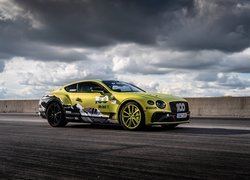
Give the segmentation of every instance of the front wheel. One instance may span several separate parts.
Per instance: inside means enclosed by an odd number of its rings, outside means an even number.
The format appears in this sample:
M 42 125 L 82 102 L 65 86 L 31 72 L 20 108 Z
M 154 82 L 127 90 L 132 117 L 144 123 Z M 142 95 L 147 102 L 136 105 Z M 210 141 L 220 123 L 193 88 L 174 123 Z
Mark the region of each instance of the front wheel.
M 56 102 L 53 102 L 48 106 L 46 116 L 49 124 L 53 127 L 64 127 L 67 123 L 67 121 L 66 121 L 64 113 L 61 105 Z
M 142 129 L 145 125 L 145 119 L 144 114 L 139 104 L 135 102 L 129 102 L 122 106 L 122 107 L 120 111 L 119 118 L 119 120 L 122 126 L 126 129 L 131 130 L 135 130 Z

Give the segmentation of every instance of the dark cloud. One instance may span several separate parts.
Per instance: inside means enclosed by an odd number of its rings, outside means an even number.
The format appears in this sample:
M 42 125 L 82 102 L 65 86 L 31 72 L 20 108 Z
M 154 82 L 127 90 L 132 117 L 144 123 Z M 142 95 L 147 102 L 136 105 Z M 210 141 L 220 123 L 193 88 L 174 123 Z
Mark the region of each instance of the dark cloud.
M 16 56 L 24 57 L 28 59 L 40 60 L 51 61 L 69 61 L 86 60 L 88 59 L 84 53 L 78 52 L 73 50 L 69 48 L 67 49 L 63 47 L 57 46 L 52 46 L 48 44 L 42 43 L 33 39 L 30 39 L 29 34 L 32 34 L 34 30 L 33 31 L 27 22 L 18 22 L 10 20 L 6 20 L 2 21 L 0 19 L 0 40 L 1 38 L 0 47 L 0 59 L 9 59 Z
M 178 69 L 197 70 L 201 70 L 209 68 L 213 68 L 217 66 L 221 59 L 223 55 L 219 52 L 201 51 L 193 52 L 195 51 L 187 51 L 185 52 L 171 52 L 167 54 L 162 54 L 157 58 L 159 58 L 157 62 L 150 64 L 153 66 L 158 68 L 162 68 L 166 67 L 167 68 Z
M 203 71 L 199 73 L 198 73 L 195 78 L 195 80 L 199 81 L 212 82 L 217 81 L 218 77 L 217 78 L 217 73 L 215 72 L 207 71 Z
M 9 59 L 15 56 L 20 56 L 29 59 L 47 60 L 51 61 L 58 60 L 78 60 L 87 59 L 83 53 L 68 50 L 67 52 L 51 47 L 63 47 L 67 48 L 78 47 L 90 47 L 94 48 L 113 45 L 118 43 L 135 42 L 140 44 L 153 45 L 157 44 L 157 37 L 163 25 L 174 21 L 174 16 L 172 12 L 184 8 L 191 8 L 194 2 L 189 0 L 170 1 L 160 0 L 136 1 L 114 0 L 104 1 L 94 0 L 54 1 L 44 1 L 36 0 L 32 1 L 24 0 L 10 1 L 7 3 L 3 3 L 4 8 L 0 9 L 0 58 Z
M 5 66 L 5 62 L 4 61 L 0 59 L 0 73 L 3 72 Z
M 144 1 L 138 0 L 114 0 L 102 1 L 98 0 L 66 1 L 44 1 L 36 0 L 32 1 L 26 0 L 18 0 L 16 3 L 30 13 L 34 19 L 43 25 L 41 29 L 32 30 L 29 35 L 29 38 L 52 44 L 61 44 L 71 46 L 87 46 L 98 47 L 123 42 L 133 42 L 150 45 L 162 44 L 172 48 L 186 50 L 215 49 L 225 51 L 239 51 L 249 46 L 250 38 L 250 24 L 248 23 L 250 20 L 249 2 L 244 0 L 234 1 L 209 1 L 201 0 L 199 1 L 185 0 L 172 1 L 168 0 L 148 0 Z
M 219 50 L 227 52 L 231 52 L 240 51 L 250 46 L 250 7 L 240 6 L 235 0 L 235 3 L 214 3 L 214 4 L 209 1 L 207 1 L 202 8 L 197 7 L 199 12 L 194 17 L 184 20 L 183 19 L 183 23 L 178 24 L 175 32 L 171 32 L 166 42 L 165 43 L 170 47 L 174 47 L 180 50 L 194 50 L 194 51 L 203 49 L 210 50 Z M 214 7 L 209 7 L 212 3 Z M 250 2 L 247 4 L 250 5 Z
M 20 56 L 28 59 L 58 61 L 66 61 L 87 60 L 86 54 L 65 48 L 97 48 L 115 45 L 121 43 L 133 43 L 166 49 L 182 51 L 216 50 L 229 52 L 241 51 L 250 46 L 250 2 L 245 0 L 213 0 L 209 1 L 201 0 L 178 0 L 174 1 L 168 0 L 109 0 L 105 1 L 99 0 L 63 0 L 59 1 L 55 0 L 48 1 L 34 0 L 17 0 L 8 2 L 13 2 L 13 6 L 19 7 L 18 11 L 15 13 L 13 18 L 9 18 L 7 12 L 0 12 L 0 58 L 5 59 L 9 59 L 15 56 Z M 181 63 L 172 61 L 172 67 L 181 66 L 185 67 L 190 64 L 195 69 L 201 68 L 197 62 L 191 63 L 183 58 Z M 207 66 L 211 66 L 212 62 L 203 62 L 202 67 Z
M 193 5 L 193 1 L 187 0 L 169 1 L 171 0 L 147 0 L 143 1 L 137 0 L 114 0 L 102 1 L 98 0 L 66 1 L 41 1 L 36 0 L 32 1 L 26 0 L 19 0 L 15 2 L 27 11 L 31 13 L 33 17 L 43 25 L 42 29 L 34 30 L 30 35 L 31 38 L 50 43 L 55 44 L 86 46 L 104 46 L 121 42 L 134 42 L 142 44 L 155 44 L 160 31 L 163 25 L 165 26 L 166 22 L 170 24 L 174 20 L 174 16 L 173 12 L 185 8 L 191 8 Z

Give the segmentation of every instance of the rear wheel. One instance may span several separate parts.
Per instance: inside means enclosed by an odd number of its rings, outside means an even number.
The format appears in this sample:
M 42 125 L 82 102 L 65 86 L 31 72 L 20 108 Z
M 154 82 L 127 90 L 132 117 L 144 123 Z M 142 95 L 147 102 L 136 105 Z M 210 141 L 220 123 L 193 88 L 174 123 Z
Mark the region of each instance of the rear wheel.
M 59 103 L 55 102 L 53 102 L 48 106 L 46 115 L 47 117 L 48 123 L 53 127 L 64 127 L 67 123 L 66 118 L 65 120 L 65 115 L 63 111 L 62 107 Z
M 144 114 L 139 104 L 135 102 L 129 102 L 122 106 L 122 107 L 120 111 L 119 118 L 121 124 L 125 129 L 132 130 L 137 130 L 143 128 L 145 125 L 145 121 Z
M 179 125 L 177 124 L 168 124 L 166 125 L 162 125 L 162 128 L 167 129 L 174 129 Z

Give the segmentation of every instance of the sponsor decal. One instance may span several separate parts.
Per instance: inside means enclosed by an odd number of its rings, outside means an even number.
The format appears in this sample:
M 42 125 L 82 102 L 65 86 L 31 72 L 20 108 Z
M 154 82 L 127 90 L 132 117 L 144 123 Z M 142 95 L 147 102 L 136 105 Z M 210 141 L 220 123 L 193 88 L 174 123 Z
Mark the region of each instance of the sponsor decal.
M 80 105 L 81 104 L 76 104 L 77 109 L 78 108 L 81 115 L 81 116 L 94 117 L 101 117 L 106 118 L 106 116 L 100 112 L 100 110 L 96 108 L 85 108 Z
M 96 101 L 96 104 L 103 103 L 107 103 L 109 99 L 110 98 L 106 95 L 104 96 L 97 96 L 95 97 Z
M 178 103 L 176 104 L 177 112 L 184 112 L 186 109 L 185 104 L 183 103 Z

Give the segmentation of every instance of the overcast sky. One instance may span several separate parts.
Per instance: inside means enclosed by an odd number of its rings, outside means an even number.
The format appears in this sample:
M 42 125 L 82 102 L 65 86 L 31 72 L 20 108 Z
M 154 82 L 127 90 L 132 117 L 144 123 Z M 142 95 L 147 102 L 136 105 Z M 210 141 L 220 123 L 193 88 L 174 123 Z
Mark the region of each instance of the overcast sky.
M 82 79 L 114 79 L 131 82 L 147 90 L 173 94 L 185 97 L 214 96 L 250 96 L 250 0 L 133 0 L 6 0 L 0 0 L 0 99 L 36 99 L 55 88 L 66 83 Z

